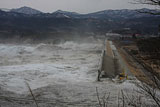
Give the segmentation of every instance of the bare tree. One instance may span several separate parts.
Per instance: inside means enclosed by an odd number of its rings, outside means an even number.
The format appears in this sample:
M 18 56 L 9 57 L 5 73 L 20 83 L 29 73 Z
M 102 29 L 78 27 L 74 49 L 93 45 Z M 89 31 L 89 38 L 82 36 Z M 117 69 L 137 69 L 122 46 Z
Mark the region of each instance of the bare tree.
M 160 6 L 160 0 L 133 0 L 136 2 L 134 3 L 146 4 L 151 5 L 155 5 Z
M 159 8 L 160 8 L 160 0 L 133 0 L 133 4 L 142 4 L 155 6 Z M 154 15 L 160 15 L 160 11 L 158 10 L 148 10 L 144 11 L 146 10 L 140 10 L 142 11 L 137 11 L 141 13 L 146 13 Z

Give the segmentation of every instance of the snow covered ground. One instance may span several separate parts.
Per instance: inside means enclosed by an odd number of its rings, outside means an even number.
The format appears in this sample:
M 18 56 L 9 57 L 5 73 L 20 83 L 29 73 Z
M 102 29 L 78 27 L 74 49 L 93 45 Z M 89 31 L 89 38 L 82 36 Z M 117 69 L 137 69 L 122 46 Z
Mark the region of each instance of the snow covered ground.
M 110 94 L 109 105 L 117 106 L 118 102 L 117 103 L 118 93 L 122 90 L 126 90 L 127 92 L 132 94 L 134 89 L 137 89 L 133 82 L 134 80 L 129 80 L 122 83 L 118 83 L 111 79 L 107 79 L 106 81 L 101 82 L 97 82 L 97 72 L 99 64 L 101 51 L 103 43 L 102 41 L 97 39 L 88 43 L 77 43 L 72 41 L 68 41 L 60 44 L 26 44 L 0 44 L 0 87 L 7 92 L 11 92 L 20 97 L 27 98 L 30 94 L 28 89 L 26 85 L 26 81 L 29 84 L 35 95 L 37 99 L 51 99 L 53 104 L 59 107 L 66 106 L 71 106 L 75 107 L 80 106 L 84 107 L 93 106 L 97 106 L 98 104 L 97 98 L 96 87 L 98 87 L 99 94 L 101 98 L 106 92 L 106 96 Z M 5 102 L 1 105 L 7 105 L 9 107 L 13 107 L 12 103 Z M 47 106 L 46 102 L 44 102 L 39 105 L 45 107 L 50 107 L 52 104 L 49 106 Z M 23 106 L 23 102 L 22 104 L 16 103 L 15 107 L 19 106 L 19 107 Z M 27 107 L 33 106 L 33 104 L 29 105 L 24 104 Z

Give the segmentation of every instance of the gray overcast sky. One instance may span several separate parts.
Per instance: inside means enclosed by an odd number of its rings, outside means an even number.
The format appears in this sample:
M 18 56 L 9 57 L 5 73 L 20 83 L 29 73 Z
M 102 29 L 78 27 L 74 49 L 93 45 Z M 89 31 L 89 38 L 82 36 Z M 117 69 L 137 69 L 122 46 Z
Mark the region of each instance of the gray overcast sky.
M 94 12 L 102 10 L 111 9 L 133 9 L 142 8 L 146 6 L 130 4 L 129 2 L 133 0 L 0 0 L 0 8 L 10 8 L 8 9 L 14 8 L 18 8 L 24 6 L 26 6 L 34 8 L 44 12 L 53 12 L 59 9 L 61 10 L 72 11 L 80 13 L 87 13 Z

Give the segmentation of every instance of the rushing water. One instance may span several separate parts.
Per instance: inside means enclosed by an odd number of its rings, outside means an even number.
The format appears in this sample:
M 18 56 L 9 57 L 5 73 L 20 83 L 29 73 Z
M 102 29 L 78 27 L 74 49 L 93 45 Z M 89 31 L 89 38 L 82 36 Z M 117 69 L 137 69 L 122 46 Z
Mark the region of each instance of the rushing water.
M 109 96 L 108 105 L 117 106 L 118 93 L 119 93 L 121 89 L 125 90 L 129 93 L 133 93 L 132 91 L 136 86 L 130 81 L 126 81 L 120 84 L 115 82 L 111 79 L 107 79 L 106 81 L 100 82 L 96 82 L 97 76 L 97 72 L 99 64 L 101 51 L 103 42 L 99 40 L 95 40 L 94 42 L 86 43 L 76 43 L 72 41 L 68 41 L 64 43 L 58 44 L 33 44 L 35 45 L 27 44 L 20 45 L 10 44 L 0 44 L 0 82 L 1 90 L 1 94 L 6 96 L 10 96 L 23 99 L 32 99 L 29 91 L 26 85 L 26 81 L 32 90 L 37 100 L 38 100 L 39 106 L 46 107 L 54 106 L 63 107 L 69 106 L 78 107 L 83 106 L 81 107 L 87 106 L 85 107 L 92 106 L 98 106 L 98 102 L 97 98 L 96 87 L 98 87 L 98 92 L 101 99 L 104 95 Z M 31 106 L 35 106 L 33 102 L 23 103 L 26 101 L 21 101 L 21 103 L 17 103 L 9 102 L 5 102 L 0 100 L 2 105 L 10 107 L 20 107 L 25 106 L 29 107 Z

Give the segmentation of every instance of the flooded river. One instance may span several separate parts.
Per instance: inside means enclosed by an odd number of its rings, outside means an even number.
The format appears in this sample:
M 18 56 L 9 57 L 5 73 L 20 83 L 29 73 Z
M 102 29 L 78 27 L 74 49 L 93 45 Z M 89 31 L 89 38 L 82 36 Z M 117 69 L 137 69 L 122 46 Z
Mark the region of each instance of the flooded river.
M 98 69 L 103 42 L 97 39 L 89 43 L 79 43 L 71 41 L 67 41 L 59 44 L 46 44 L 42 43 L 36 44 L 0 44 L 0 98 L 0 103 L 2 107 L 32 107 L 36 106 L 34 102 L 30 92 L 26 84 L 28 83 L 40 107 L 88 107 L 99 106 L 97 97 L 96 86 L 98 90 L 98 95 L 100 99 L 105 96 L 108 97 L 107 104 L 111 106 L 118 106 L 118 97 L 121 90 L 125 90 L 128 93 L 134 94 L 134 90 L 136 87 L 133 82 L 133 80 L 128 80 L 122 83 L 115 82 L 117 79 L 107 79 L 101 82 L 97 82 L 97 71 Z

